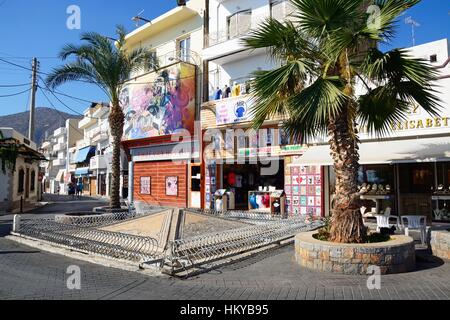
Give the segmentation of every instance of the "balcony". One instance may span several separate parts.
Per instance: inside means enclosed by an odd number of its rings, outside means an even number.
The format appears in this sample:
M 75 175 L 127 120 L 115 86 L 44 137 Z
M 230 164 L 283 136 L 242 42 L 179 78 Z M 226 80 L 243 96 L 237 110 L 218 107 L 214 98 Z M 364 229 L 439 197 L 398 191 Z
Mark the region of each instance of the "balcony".
M 107 168 L 106 159 L 104 155 L 99 155 L 101 156 L 96 156 L 91 158 L 90 163 L 90 169 L 93 170 L 103 170 Z
M 97 110 L 93 113 L 93 118 L 99 118 L 101 119 L 106 118 L 109 113 L 110 109 L 108 105 L 100 105 Z
M 77 141 L 76 146 L 76 150 L 79 150 L 87 147 L 92 145 L 92 141 L 90 140 L 93 140 L 89 138 L 85 138 L 85 139 Z
M 89 114 L 84 116 L 86 117 L 82 119 L 79 123 L 79 129 L 83 130 L 87 128 L 96 124 L 98 120 L 92 117 L 94 115 L 90 114 Z
M 60 166 L 61 166 L 61 167 L 66 165 L 66 159 L 56 159 L 54 160 L 53 161 L 53 166 L 57 167 Z
M 41 147 L 41 149 L 49 149 L 52 145 L 51 141 L 44 141 Z
M 54 138 L 58 138 L 59 137 L 67 134 L 67 129 L 64 127 L 62 127 L 54 131 Z
M 67 148 L 67 143 L 58 143 L 53 146 L 53 152 L 65 151 Z
M 213 32 L 208 35 L 208 47 L 204 48 L 203 53 L 203 60 L 214 60 L 220 57 L 224 56 L 244 50 L 246 48 L 242 42 L 242 37 L 246 35 L 251 31 L 250 27 L 242 29 L 238 29 L 234 36 L 230 36 L 227 30 L 221 30 L 217 32 Z

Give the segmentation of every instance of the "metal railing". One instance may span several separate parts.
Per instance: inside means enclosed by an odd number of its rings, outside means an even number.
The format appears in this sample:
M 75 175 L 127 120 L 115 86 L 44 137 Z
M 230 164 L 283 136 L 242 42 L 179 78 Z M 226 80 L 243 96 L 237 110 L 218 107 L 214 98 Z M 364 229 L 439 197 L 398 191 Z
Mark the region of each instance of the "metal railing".
M 193 213 L 212 216 L 232 220 L 245 220 L 250 226 L 221 232 L 210 233 L 190 238 L 172 240 L 168 242 L 167 249 L 164 253 L 163 244 L 154 238 L 104 230 L 106 227 L 131 220 L 148 216 L 168 210 L 160 207 L 147 206 L 135 208 L 131 205 L 128 211 L 102 215 L 74 216 L 61 216 L 61 220 L 39 219 L 19 221 L 13 233 L 23 236 L 48 242 L 82 252 L 95 254 L 117 259 L 125 260 L 140 264 L 157 263 L 167 272 L 174 274 L 201 266 L 206 266 L 220 260 L 280 243 L 284 241 L 291 241 L 297 233 L 310 231 L 323 227 L 324 223 L 321 219 L 314 220 L 310 217 L 293 217 L 285 219 L 262 212 L 229 211 L 225 212 L 191 209 L 185 209 L 184 213 Z
M 259 225 L 199 236 L 187 239 L 176 240 L 170 243 L 170 252 L 166 253 L 164 264 L 166 271 L 173 274 L 190 269 L 195 267 L 208 265 L 210 263 L 229 257 L 234 256 L 287 240 L 291 239 L 300 232 L 305 232 L 314 230 L 324 226 L 324 222 L 320 220 L 307 222 L 304 217 L 270 222 Z
M 104 227 L 121 221 L 121 219 L 130 219 L 134 217 L 126 214 L 117 214 L 113 217 L 107 217 L 94 221 L 88 219 L 83 223 L 73 224 L 56 222 L 53 220 L 43 219 L 25 220 L 20 222 L 18 229 L 14 232 L 20 235 L 49 242 L 66 247 L 84 252 L 91 253 L 118 259 L 141 263 L 153 260 L 161 259 L 162 254 L 158 246 L 158 241 L 153 238 L 103 230 L 98 227 Z

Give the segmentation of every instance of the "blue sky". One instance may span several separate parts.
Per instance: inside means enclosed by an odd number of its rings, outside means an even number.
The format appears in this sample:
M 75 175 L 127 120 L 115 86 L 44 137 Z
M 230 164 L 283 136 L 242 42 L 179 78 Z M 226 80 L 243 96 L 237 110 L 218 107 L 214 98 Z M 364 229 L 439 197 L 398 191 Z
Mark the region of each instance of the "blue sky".
M 47 72 L 60 63 L 55 57 L 64 43 L 77 43 L 81 31 L 96 31 L 107 36 L 114 36 L 114 28 L 116 24 L 122 24 L 130 31 L 136 27 L 130 18 L 145 9 L 143 16 L 150 19 L 154 18 L 176 6 L 176 0 L 131 0 L 125 1 L 111 0 L 0 0 L 0 57 L 14 63 L 30 67 L 31 57 L 35 56 L 39 58 L 41 72 Z M 450 0 L 424 0 L 418 6 L 410 10 L 405 16 L 411 16 L 422 25 L 416 31 L 416 43 L 419 44 L 444 38 L 450 38 Z M 5 88 L 1 85 L 22 84 L 30 82 L 30 72 L 4 63 L 0 62 L 0 115 L 11 114 L 28 110 L 28 93 L 6 99 L 1 96 L 20 92 L 28 87 Z M 91 101 L 105 100 L 103 93 L 95 87 L 81 83 L 62 86 L 59 91 Z M 68 6 L 73 4 L 78 5 L 81 9 L 81 30 L 70 30 L 66 28 L 66 21 L 68 17 L 66 10 Z M 395 47 L 407 47 L 411 45 L 411 28 L 403 23 L 403 18 L 399 25 L 399 31 L 393 45 Z M 61 100 L 74 110 L 81 112 L 89 106 L 85 103 L 60 96 Z M 37 96 L 37 106 L 50 106 L 45 97 L 39 92 Z M 50 96 L 58 109 L 65 112 L 74 113 Z

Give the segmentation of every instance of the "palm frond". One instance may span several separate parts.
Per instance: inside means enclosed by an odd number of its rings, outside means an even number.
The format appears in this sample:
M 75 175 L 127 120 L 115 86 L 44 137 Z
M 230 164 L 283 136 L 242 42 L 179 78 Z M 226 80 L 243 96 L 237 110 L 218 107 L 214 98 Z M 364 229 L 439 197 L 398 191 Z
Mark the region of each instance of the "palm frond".
M 396 92 L 392 88 L 392 87 L 388 85 L 386 86 L 381 86 L 373 90 L 366 94 L 359 97 L 358 102 L 359 107 L 358 112 L 358 118 L 360 125 L 366 128 L 369 133 L 374 134 L 380 137 L 388 135 L 391 130 L 391 125 L 396 122 L 400 122 L 405 120 L 409 107 L 409 103 L 399 98 Z
M 96 84 L 99 82 L 98 75 L 91 65 L 88 64 L 79 60 L 78 61 L 61 66 L 52 70 L 46 79 L 46 83 L 52 90 L 68 82 L 82 80 Z
M 259 127 L 269 117 L 288 112 L 286 108 L 286 102 L 290 97 L 292 93 L 297 92 L 306 81 L 308 74 L 306 68 L 301 62 L 295 61 L 291 61 L 280 67 L 271 71 L 258 71 L 254 73 L 254 79 L 252 82 L 252 89 L 251 93 L 254 104 L 250 111 L 254 118 L 254 126 Z
M 296 19 L 301 29 L 311 36 L 319 40 L 325 40 L 329 34 L 336 31 L 350 26 L 360 19 L 361 15 L 361 10 L 364 0 L 323 0 L 319 1 L 315 0 L 291 0 L 292 3 L 297 10 L 293 15 Z
M 409 57 L 405 50 L 397 49 L 385 53 L 373 48 L 367 56 L 367 58 L 361 66 L 361 71 L 362 75 L 374 83 L 379 86 L 389 86 L 389 91 L 396 95 L 395 97 L 411 104 L 417 102 L 424 110 L 433 115 L 437 115 L 441 107 L 439 98 L 437 96 L 437 90 L 433 88 L 438 77 L 438 72 L 433 67 L 423 60 Z
M 370 12 L 371 16 L 367 17 L 368 22 L 362 32 L 364 35 L 373 40 L 386 42 L 395 36 L 395 29 L 397 26 L 398 20 L 406 10 L 419 3 L 422 0 L 376 0 L 372 3 L 377 7 L 377 12 Z
M 348 102 L 350 98 L 345 95 L 342 91 L 343 84 L 339 79 L 325 78 L 318 78 L 314 83 L 297 93 L 291 96 L 289 100 L 289 118 L 284 124 L 286 131 L 293 137 L 303 143 L 322 135 L 326 132 L 328 122 L 342 112 L 343 108 Z

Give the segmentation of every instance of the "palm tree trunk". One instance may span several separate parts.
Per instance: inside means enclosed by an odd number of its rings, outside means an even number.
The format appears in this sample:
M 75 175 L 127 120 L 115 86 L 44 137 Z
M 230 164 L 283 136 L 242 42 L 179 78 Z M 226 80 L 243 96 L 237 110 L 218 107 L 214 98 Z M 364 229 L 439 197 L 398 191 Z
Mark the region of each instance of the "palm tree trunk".
M 357 187 L 359 164 L 358 140 L 355 125 L 349 125 L 354 121 L 349 121 L 349 109 L 342 112 L 333 120 L 328 124 L 328 132 L 330 137 L 330 143 L 336 178 L 336 192 L 332 207 L 331 241 L 341 243 L 361 243 L 365 241 L 366 231 L 360 211 L 360 201 Z
M 112 159 L 112 180 L 111 187 L 110 204 L 111 208 L 116 209 L 121 209 L 120 194 L 120 182 L 121 170 L 120 166 L 121 150 L 121 141 L 123 134 L 124 120 L 124 116 L 123 112 L 118 103 L 113 103 L 110 114 L 109 119 L 110 125 L 110 129 L 113 140 L 112 144 L 113 148 Z

